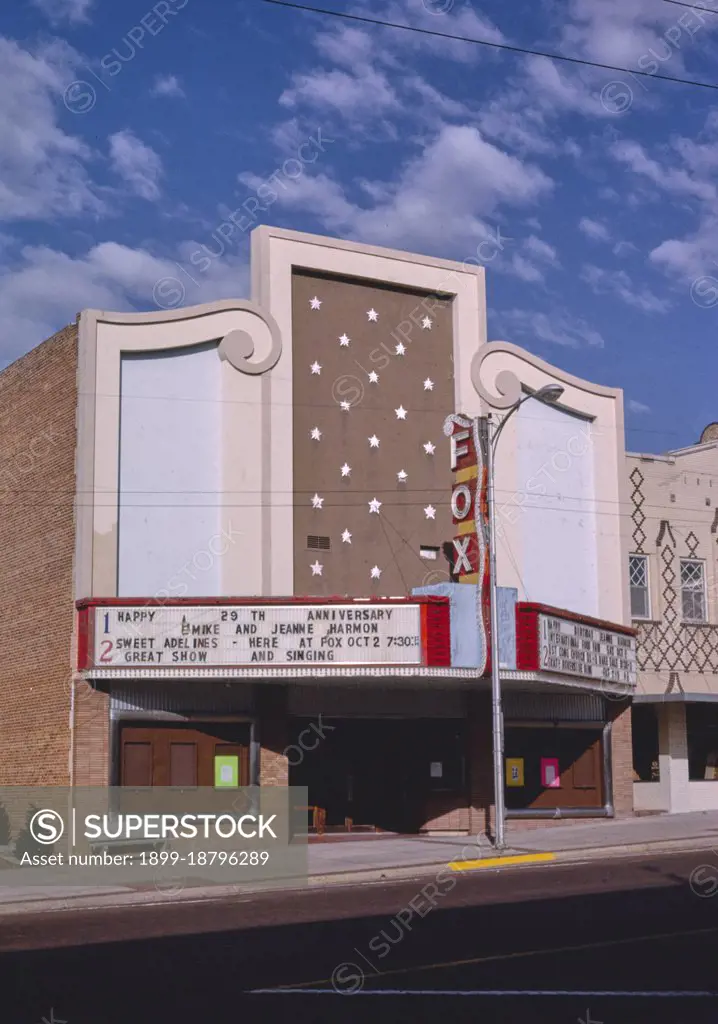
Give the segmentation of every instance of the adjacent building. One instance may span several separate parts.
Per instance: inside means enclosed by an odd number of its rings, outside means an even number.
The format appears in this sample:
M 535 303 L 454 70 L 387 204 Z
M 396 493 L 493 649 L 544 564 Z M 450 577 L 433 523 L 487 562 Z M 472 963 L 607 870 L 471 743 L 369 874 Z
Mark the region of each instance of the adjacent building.
M 632 543 L 628 520 L 603 514 L 627 502 L 622 392 L 575 378 L 507 342 L 487 342 L 484 268 L 262 226 L 252 237 L 252 298 L 144 314 L 90 311 L 0 374 L 6 514 L 2 524 L 0 782 L 87 785 L 307 785 L 311 820 L 333 828 L 474 831 L 490 827 L 492 812 L 490 658 L 498 656 L 503 683 L 507 804 L 514 824 L 633 812 L 631 708 L 635 676 L 627 564 Z M 507 423 L 496 450 L 497 552 L 502 608 L 500 637 L 491 644 L 487 618 L 486 443 L 476 417 L 500 419 L 520 400 L 549 384 L 561 385 L 559 402 L 526 401 Z
M 627 477 L 630 489 L 631 551 L 628 564 L 633 624 L 637 629 L 638 685 L 634 699 L 633 720 L 636 810 L 647 811 L 684 811 L 718 809 L 718 612 L 716 564 L 718 537 L 718 423 L 706 427 L 697 444 L 660 455 L 630 453 L 627 457 Z

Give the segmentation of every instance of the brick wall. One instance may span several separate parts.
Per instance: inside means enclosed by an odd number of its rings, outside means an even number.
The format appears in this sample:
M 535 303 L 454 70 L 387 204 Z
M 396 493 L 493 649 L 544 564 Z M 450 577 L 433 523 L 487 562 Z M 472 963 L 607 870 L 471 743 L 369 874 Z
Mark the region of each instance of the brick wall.
M 107 694 L 97 691 L 85 681 L 78 679 L 75 684 L 74 727 L 74 784 L 78 786 L 105 786 L 110 784 L 110 735 L 109 698 Z
M 260 762 L 259 781 L 260 785 L 288 786 L 289 780 L 289 767 L 287 749 L 289 742 L 286 687 L 272 684 L 260 684 L 255 689 L 255 708 L 258 714 L 260 734 Z
M 472 835 L 489 834 L 493 837 L 495 821 L 493 772 L 493 752 L 491 696 L 487 693 L 475 693 L 470 695 L 469 714 L 469 749 L 468 753 L 470 796 L 470 815 L 469 828 Z
M 611 734 L 611 749 L 613 780 L 613 798 L 616 817 L 625 817 L 634 814 L 633 797 L 633 764 L 631 710 L 631 701 L 607 701 L 609 717 L 612 723 Z
M 0 785 L 63 785 L 69 782 L 69 715 L 72 668 L 74 519 L 76 412 L 77 326 L 68 326 L 5 369 L 0 378 Z

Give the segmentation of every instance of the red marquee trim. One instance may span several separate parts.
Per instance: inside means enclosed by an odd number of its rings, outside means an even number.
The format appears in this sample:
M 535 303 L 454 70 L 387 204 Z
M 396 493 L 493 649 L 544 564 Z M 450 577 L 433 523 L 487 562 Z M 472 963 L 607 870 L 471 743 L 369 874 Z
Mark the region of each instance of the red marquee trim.
M 517 670 L 539 672 L 539 615 L 544 614 L 612 632 L 634 637 L 637 635 L 637 630 L 623 625 L 538 603 L 519 602 L 516 606 L 516 658 Z

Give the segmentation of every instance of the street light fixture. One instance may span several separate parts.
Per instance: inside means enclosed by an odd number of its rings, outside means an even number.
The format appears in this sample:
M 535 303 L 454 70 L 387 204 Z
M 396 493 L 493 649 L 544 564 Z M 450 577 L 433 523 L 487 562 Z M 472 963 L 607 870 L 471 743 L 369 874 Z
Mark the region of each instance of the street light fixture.
M 504 737 L 498 642 L 498 586 L 496 564 L 496 531 L 494 457 L 499 436 L 509 418 L 531 397 L 546 404 L 554 404 L 563 396 L 564 389 L 561 385 L 554 383 L 545 385 L 536 391 L 525 395 L 510 407 L 496 429 L 490 414 L 487 418 L 488 426 L 487 463 L 489 519 L 490 606 L 492 647 L 491 652 L 493 759 L 495 816 L 495 845 L 497 849 L 505 849 L 505 807 L 503 770 L 504 760 Z

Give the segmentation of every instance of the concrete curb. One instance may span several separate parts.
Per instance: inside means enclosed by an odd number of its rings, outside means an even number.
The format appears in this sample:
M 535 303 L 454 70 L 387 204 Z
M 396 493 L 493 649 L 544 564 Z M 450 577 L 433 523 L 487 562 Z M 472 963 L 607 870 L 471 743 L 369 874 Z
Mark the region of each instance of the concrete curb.
M 284 891 L 299 891 L 319 887 L 348 886 L 413 879 L 448 870 L 450 861 L 444 860 L 411 865 L 333 872 L 312 876 L 303 884 L 295 884 L 290 880 L 283 886 L 242 889 L 236 886 L 193 887 L 168 896 L 156 891 L 117 893 L 110 895 L 67 897 L 60 899 L 35 899 L 0 905 L 0 919 L 31 913 L 56 913 L 113 908 L 223 902 L 229 899 L 246 902 L 257 896 Z M 476 867 L 460 867 L 461 874 L 472 874 L 481 870 L 495 871 L 526 868 L 547 867 L 598 860 L 623 859 L 647 854 L 712 851 L 718 856 L 718 838 L 701 837 L 689 840 L 668 840 L 552 852 L 551 859 L 546 858 L 547 851 L 508 850 L 501 856 L 475 861 Z M 502 866 L 502 859 L 510 862 Z

